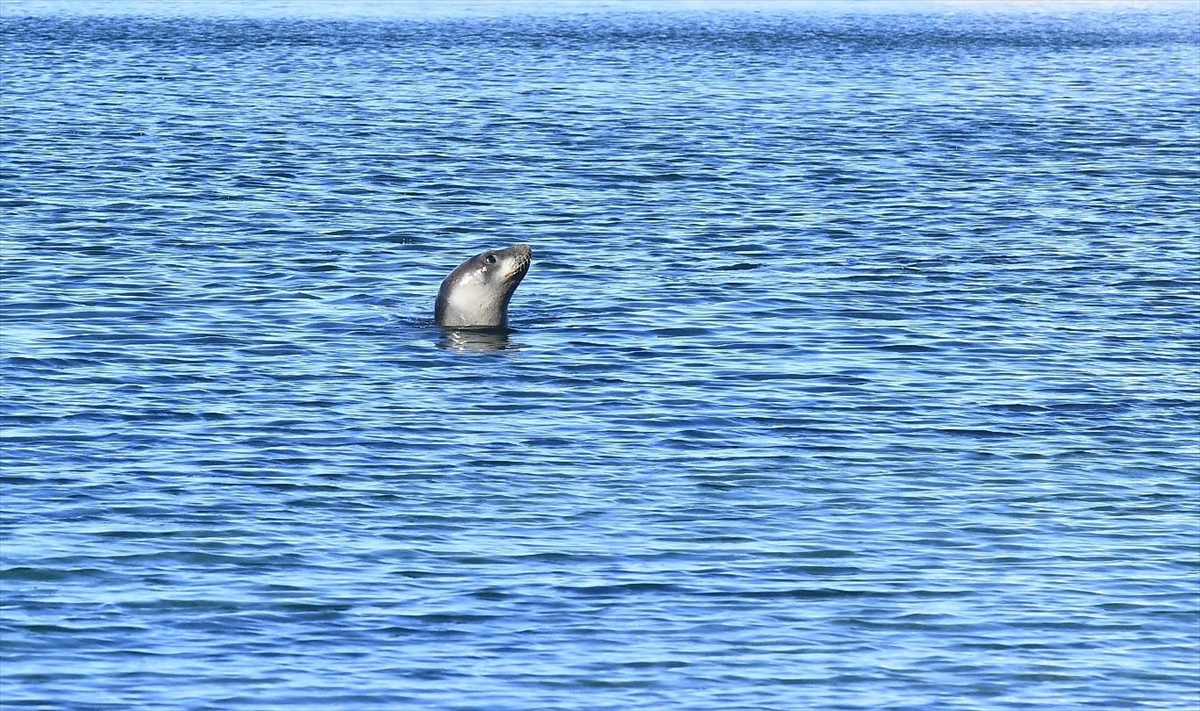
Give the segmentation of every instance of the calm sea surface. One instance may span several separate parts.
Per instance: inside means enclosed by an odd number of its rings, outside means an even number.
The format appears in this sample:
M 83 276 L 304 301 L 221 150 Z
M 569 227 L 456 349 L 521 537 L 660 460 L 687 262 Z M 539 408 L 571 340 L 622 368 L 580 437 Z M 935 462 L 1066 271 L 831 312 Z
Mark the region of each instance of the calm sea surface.
M 1200 8 L 1195 3 L 793 2 L 3 2 L 0 6 L 3 425 L 0 564 L 0 706 L 6 710 L 773 709 L 1200 709 Z M 442 333 L 431 320 L 439 280 L 472 253 L 524 240 L 534 247 L 534 265 L 513 300 L 509 334 Z

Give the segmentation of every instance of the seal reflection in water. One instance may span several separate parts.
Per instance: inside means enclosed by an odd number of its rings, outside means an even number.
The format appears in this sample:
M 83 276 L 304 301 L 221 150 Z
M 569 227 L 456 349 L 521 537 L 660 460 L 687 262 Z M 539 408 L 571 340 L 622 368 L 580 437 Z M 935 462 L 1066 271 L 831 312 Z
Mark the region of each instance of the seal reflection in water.
M 486 352 L 519 349 L 518 345 L 510 344 L 509 334 L 507 330 L 499 329 L 444 329 L 438 344 L 440 348 L 463 352 Z
M 485 251 L 463 262 L 443 280 L 435 305 L 435 319 L 438 325 L 448 329 L 461 329 L 503 331 L 507 325 L 508 306 L 514 292 L 528 271 L 531 261 L 532 251 L 528 244 L 517 244 L 504 249 Z M 447 341 L 451 348 L 458 342 L 491 343 L 493 349 L 504 347 L 505 343 L 495 343 L 495 339 L 483 339 L 460 336 Z

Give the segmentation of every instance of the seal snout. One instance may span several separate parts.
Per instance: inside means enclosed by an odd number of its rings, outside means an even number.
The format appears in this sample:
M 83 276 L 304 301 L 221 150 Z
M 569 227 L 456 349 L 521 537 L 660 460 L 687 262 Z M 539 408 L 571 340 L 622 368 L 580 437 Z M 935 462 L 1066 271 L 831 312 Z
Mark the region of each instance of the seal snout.
M 504 268 L 501 274 L 501 278 L 514 284 L 513 289 L 524 277 L 530 268 L 532 256 L 532 249 L 528 244 L 520 243 L 509 246 L 497 254 L 503 255 Z
M 529 244 L 523 243 L 519 243 L 509 247 L 509 250 L 513 252 L 517 260 L 527 268 L 532 258 L 532 250 Z

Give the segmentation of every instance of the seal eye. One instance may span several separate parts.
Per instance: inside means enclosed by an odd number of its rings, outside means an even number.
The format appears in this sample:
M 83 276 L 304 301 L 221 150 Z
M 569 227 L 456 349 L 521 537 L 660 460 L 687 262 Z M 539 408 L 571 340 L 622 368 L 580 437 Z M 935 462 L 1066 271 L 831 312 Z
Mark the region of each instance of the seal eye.
M 486 258 L 486 260 L 485 261 L 489 264 L 493 264 L 497 262 L 496 257 L 493 255 L 489 254 Z

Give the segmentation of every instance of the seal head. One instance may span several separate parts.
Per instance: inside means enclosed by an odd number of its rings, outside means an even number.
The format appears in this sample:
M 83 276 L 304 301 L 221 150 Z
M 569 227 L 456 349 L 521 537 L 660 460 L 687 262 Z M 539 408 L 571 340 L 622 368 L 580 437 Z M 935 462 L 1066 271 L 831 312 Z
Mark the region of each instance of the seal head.
M 531 261 L 532 251 L 528 244 L 516 244 L 504 249 L 485 251 L 463 262 L 443 280 L 435 305 L 435 319 L 438 325 L 450 328 L 502 328 L 506 326 L 508 305 L 515 290 L 528 271 Z

